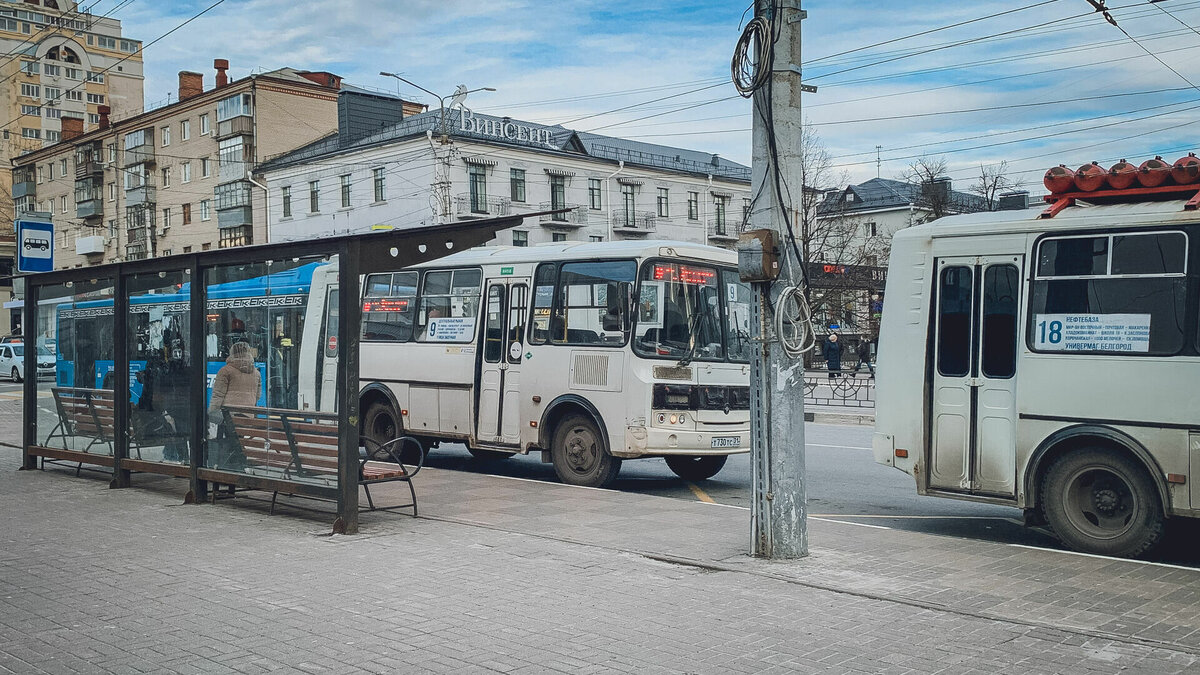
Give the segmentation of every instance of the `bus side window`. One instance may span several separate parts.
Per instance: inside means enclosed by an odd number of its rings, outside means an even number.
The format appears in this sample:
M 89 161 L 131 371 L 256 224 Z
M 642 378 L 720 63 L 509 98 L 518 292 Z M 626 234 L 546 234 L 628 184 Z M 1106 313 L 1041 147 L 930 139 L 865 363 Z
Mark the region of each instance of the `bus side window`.
M 484 335 L 484 360 L 488 363 L 497 363 L 502 360 L 504 339 L 503 330 L 505 297 L 503 284 L 496 284 L 489 287 L 488 293 Z
M 942 269 L 939 283 L 937 361 L 938 370 L 942 375 L 954 377 L 967 376 L 970 370 L 970 354 L 972 323 L 972 268 L 961 266 L 949 266 Z
M 525 327 L 528 302 L 528 286 L 523 283 L 512 286 L 510 293 L 508 315 L 508 333 L 507 343 L 509 363 L 521 363 L 523 336 Z
M 447 342 L 462 343 L 471 342 L 476 336 L 476 321 L 479 309 L 482 274 L 479 269 L 460 269 L 432 271 L 425 274 L 419 300 L 419 340 L 423 342 Z M 435 321 L 439 319 L 450 319 L 447 321 Z
M 549 337 L 549 330 L 557 277 L 557 267 L 553 264 L 541 264 L 537 269 L 535 277 L 534 288 L 533 318 L 530 339 L 530 344 L 545 344 Z

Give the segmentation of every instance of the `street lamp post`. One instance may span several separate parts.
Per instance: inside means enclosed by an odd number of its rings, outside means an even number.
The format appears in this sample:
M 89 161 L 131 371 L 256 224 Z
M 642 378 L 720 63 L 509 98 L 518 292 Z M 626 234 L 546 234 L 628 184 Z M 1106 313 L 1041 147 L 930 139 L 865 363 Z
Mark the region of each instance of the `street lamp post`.
M 445 124 L 445 96 L 441 96 L 402 77 L 395 73 L 380 71 L 380 75 L 394 78 L 418 89 L 436 98 L 439 102 L 439 129 L 443 144 L 447 136 Z M 495 92 L 497 89 L 490 87 L 482 87 L 474 89 L 458 92 L 455 93 L 464 95 L 479 91 L 486 91 Z

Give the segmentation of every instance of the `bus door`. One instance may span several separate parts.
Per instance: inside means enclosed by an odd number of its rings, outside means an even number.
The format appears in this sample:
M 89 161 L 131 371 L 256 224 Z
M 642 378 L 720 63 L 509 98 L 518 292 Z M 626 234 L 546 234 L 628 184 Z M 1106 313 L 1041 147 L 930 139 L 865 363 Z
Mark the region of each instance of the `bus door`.
M 524 336 L 529 300 L 529 278 L 490 280 L 487 288 L 484 328 L 481 332 L 481 350 L 476 437 L 480 443 L 518 446 L 520 433 L 519 396 L 521 368 L 525 352 Z
M 929 487 L 940 490 L 1008 497 L 1015 496 L 1016 462 L 1016 365 L 1021 256 L 939 258 L 934 329 L 932 413 L 928 469 Z
M 318 411 L 333 412 L 337 410 L 338 341 L 339 321 L 339 297 L 337 284 L 328 285 L 324 312 L 322 318 L 323 324 L 320 343 L 317 348 L 318 360 L 316 366 L 318 371 L 316 399 L 318 403 Z M 315 301 L 310 297 L 310 302 Z

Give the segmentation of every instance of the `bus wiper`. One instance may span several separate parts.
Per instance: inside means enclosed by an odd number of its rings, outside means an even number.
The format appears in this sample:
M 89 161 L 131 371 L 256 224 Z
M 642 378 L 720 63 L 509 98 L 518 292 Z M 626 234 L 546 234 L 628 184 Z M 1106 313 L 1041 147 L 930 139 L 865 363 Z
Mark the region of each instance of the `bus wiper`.
M 692 316 L 689 321 L 688 331 L 689 337 L 689 344 L 688 349 L 677 364 L 677 367 L 681 367 L 688 366 L 694 358 L 698 343 L 697 336 L 697 332 L 703 313 L 697 310 Z

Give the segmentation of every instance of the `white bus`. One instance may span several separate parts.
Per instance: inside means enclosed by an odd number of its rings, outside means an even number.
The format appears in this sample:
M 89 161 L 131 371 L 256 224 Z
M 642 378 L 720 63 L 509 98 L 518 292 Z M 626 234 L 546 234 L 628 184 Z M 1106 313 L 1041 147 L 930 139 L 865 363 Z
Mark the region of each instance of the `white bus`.
M 893 239 L 879 347 L 876 429 L 872 443 L 876 461 L 913 475 L 918 493 L 1024 508 L 1028 524 L 1046 524 L 1071 549 L 1131 557 L 1157 544 L 1169 517 L 1200 517 L 1200 358 L 1200 265 L 1200 214 L 1175 197 L 1160 202 L 1131 189 L 1125 197 L 1110 191 L 1092 201 L 1062 201 L 1042 219 L 1038 209 L 992 212 L 949 217 L 901 231 Z
M 421 438 L 428 449 L 444 441 L 464 443 L 476 457 L 501 458 L 539 450 L 565 483 L 602 487 L 614 481 L 623 458 L 664 457 L 673 472 L 690 481 L 710 478 L 722 468 L 729 454 L 749 452 L 750 288 L 739 281 L 734 252 L 696 244 L 666 241 L 604 243 L 567 243 L 524 248 L 482 247 L 407 270 L 367 276 L 363 282 L 363 322 L 361 348 L 362 432 L 375 439 L 390 439 L 402 433 Z

